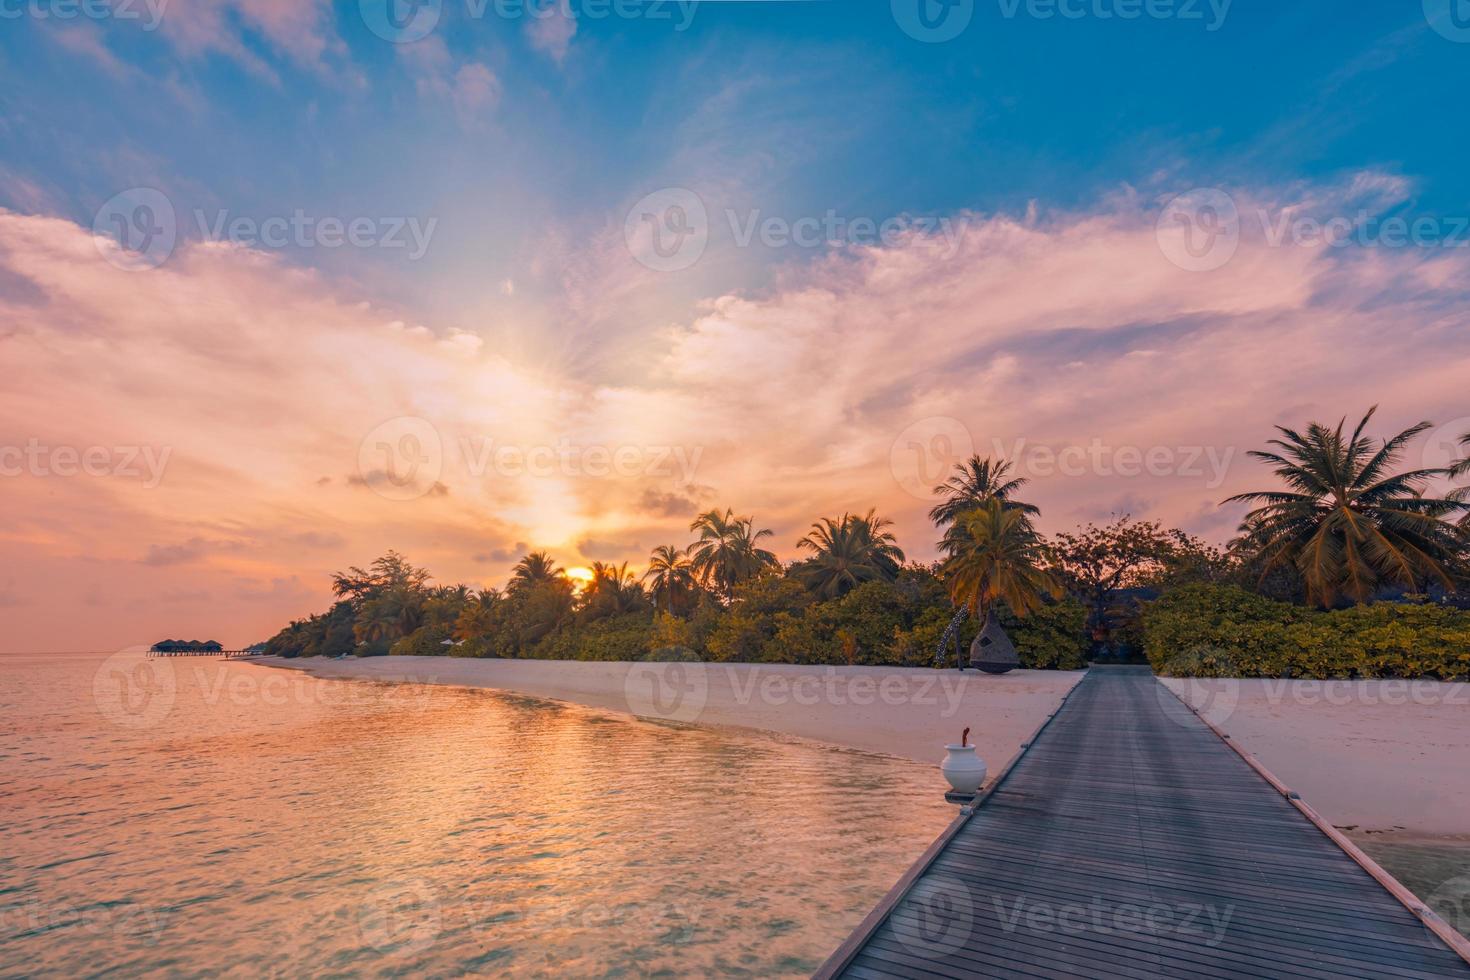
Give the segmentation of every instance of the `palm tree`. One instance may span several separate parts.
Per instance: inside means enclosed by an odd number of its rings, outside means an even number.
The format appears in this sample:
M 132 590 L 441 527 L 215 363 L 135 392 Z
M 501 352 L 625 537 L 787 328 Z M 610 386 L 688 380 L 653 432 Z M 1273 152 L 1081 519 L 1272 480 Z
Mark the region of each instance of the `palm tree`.
M 485 636 L 491 633 L 495 626 L 497 609 L 503 597 L 496 589 L 483 589 L 464 606 L 455 622 L 453 635 L 454 639 L 463 641 Z
M 1466 451 L 1466 457 L 1453 464 L 1449 470 L 1449 476 L 1457 478 L 1470 474 L 1470 431 L 1460 438 L 1460 444 Z M 1460 519 L 1460 526 L 1470 532 L 1470 485 L 1453 491 L 1449 497 L 1464 506 L 1465 512 Z
M 752 517 L 738 517 L 728 508 L 722 515 L 715 509 L 699 516 L 690 524 L 690 530 L 699 532 L 699 538 L 689 549 L 692 572 L 701 584 L 719 592 L 728 600 L 732 597 L 734 586 L 780 565 L 774 553 L 759 547 L 758 542 L 774 533 L 767 529 L 755 530 Z
M 513 568 L 510 584 L 511 590 L 518 590 L 563 579 L 566 574 L 546 552 L 532 552 L 523 557 Z
M 1343 597 L 1364 603 L 1381 585 L 1394 584 L 1416 591 L 1434 582 L 1452 589 L 1452 565 L 1465 544 L 1460 532 L 1446 519 L 1464 506 L 1458 501 L 1424 495 L 1429 480 L 1448 474 L 1448 469 L 1424 469 L 1392 474 L 1407 443 L 1432 425 L 1424 421 L 1378 444 L 1363 434 L 1377 407 L 1373 407 L 1346 437 L 1343 418 L 1334 429 L 1314 422 L 1302 433 L 1278 425 L 1282 438 L 1270 440 L 1274 450 L 1253 451 L 1249 454 L 1271 464 L 1288 489 L 1239 494 L 1226 501 L 1260 504 L 1244 517 L 1235 547 L 1255 555 L 1261 563 L 1262 577 L 1279 568 L 1294 567 L 1302 577 L 1308 601 L 1327 608 Z
M 981 623 L 988 623 L 996 603 L 1002 601 L 1018 616 L 1024 616 L 1041 606 L 1044 595 L 1057 595 L 1061 588 L 1045 567 L 1043 541 L 1021 508 L 1009 507 L 998 497 L 993 497 L 980 505 L 958 515 L 943 544 L 949 556 L 941 563 L 940 570 L 955 604 L 963 607 Z
M 628 570 L 626 562 L 619 566 L 594 560 L 592 568 L 593 577 L 582 593 L 583 609 L 589 618 L 599 618 L 647 609 L 648 597 L 642 586 Z
M 973 455 L 963 463 L 956 465 L 953 473 L 947 481 L 934 489 L 934 493 L 946 498 L 930 511 L 929 517 L 936 526 L 943 527 L 953 524 L 960 514 L 993 498 L 1003 501 L 1007 507 L 1032 515 L 1039 514 L 1039 507 L 1013 500 L 1013 496 L 1028 482 L 1025 478 L 1011 477 L 1012 463 L 1003 459 L 996 460 Z
M 901 569 L 905 557 L 889 528 L 893 523 L 871 511 L 862 516 L 844 513 L 840 520 L 825 518 L 812 525 L 812 530 L 798 542 L 797 548 L 813 551 L 813 556 L 794 570 L 797 577 L 824 600 L 841 596 L 863 582 L 877 580 L 892 581 Z
M 684 551 L 670 544 L 656 547 L 651 553 L 649 567 L 641 579 L 652 594 L 655 607 L 673 615 L 686 598 L 692 596 L 698 587 L 695 579 L 690 560 Z

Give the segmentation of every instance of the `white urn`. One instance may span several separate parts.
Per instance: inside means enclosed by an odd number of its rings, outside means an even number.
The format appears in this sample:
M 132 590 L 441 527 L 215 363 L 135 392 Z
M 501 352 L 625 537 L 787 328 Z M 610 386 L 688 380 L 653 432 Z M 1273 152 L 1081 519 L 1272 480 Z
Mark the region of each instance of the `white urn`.
M 939 767 L 956 794 L 974 795 L 983 784 L 988 772 L 986 764 L 977 754 L 974 746 L 963 744 L 951 744 L 946 746 L 947 755 Z

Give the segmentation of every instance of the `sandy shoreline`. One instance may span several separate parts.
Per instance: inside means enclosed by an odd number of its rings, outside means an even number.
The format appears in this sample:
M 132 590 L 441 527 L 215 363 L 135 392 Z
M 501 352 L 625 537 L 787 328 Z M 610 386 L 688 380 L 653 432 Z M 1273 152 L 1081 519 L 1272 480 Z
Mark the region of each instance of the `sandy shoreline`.
M 1326 681 L 1165 679 L 1161 681 L 1188 698 L 1211 722 L 1238 742 L 1332 823 L 1358 839 L 1383 842 L 1433 841 L 1470 844 L 1470 695 L 1470 684 L 1429 681 L 1378 680 Z
M 933 764 L 944 758 L 944 744 L 958 741 L 965 726 L 993 775 L 1004 766 L 1086 672 L 1020 670 L 997 676 L 968 671 L 907 668 L 704 663 L 646 663 L 404 657 L 381 657 L 342 660 L 259 658 L 250 663 L 303 671 L 317 677 L 412 682 L 492 689 L 590 706 L 657 720 L 754 729 Z
M 650 663 L 475 659 L 439 657 L 383 657 L 341 660 L 260 658 L 251 663 L 302 671 L 316 677 L 423 683 L 499 690 L 666 721 L 759 730 L 936 765 L 965 726 L 993 774 L 999 772 L 1085 673 L 1017 670 L 1005 675 L 907 668 L 701 663 Z M 1160 680 L 1185 696 L 1335 825 L 1361 840 L 1470 844 L 1470 693 L 1470 685 L 1433 682 L 1378 681 Z

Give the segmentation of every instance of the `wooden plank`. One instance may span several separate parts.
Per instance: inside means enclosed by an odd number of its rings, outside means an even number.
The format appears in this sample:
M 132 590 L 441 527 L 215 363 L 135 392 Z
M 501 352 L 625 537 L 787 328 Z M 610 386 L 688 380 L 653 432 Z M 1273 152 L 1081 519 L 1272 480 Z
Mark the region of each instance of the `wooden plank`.
M 1423 904 L 1361 853 L 1228 739 L 1187 710 L 1146 670 L 1094 667 L 976 804 L 973 814 L 955 821 L 816 976 L 955 978 L 983 977 L 1249 977 L 1264 980 L 1285 974 L 1320 979 L 1339 977 L 1470 977 L 1470 958 L 1422 912 Z M 1192 907 L 1214 910 L 1217 917 L 1187 929 L 1169 927 Z M 1114 928 L 1125 914 L 1142 917 L 1147 927 Z

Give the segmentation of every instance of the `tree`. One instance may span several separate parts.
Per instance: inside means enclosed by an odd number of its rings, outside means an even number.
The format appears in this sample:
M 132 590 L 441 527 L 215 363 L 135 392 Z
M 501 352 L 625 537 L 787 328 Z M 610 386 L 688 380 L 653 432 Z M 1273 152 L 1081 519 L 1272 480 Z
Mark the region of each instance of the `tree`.
M 500 592 L 494 589 L 483 589 L 470 600 L 461 610 L 455 622 L 453 636 L 455 640 L 466 641 L 490 635 L 498 624 L 498 614 L 504 599 Z
M 690 524 L 690 530 L 698 532 L 699 538 L 689 549 L 692 570 L 697 580 L 706 587 L 719 592 L 728 602 L 736 586 L 780 565 L 774 553 L 757 546 L 760 540 L 773 535 L 769 529 L 755 530 L 752 517 L 738 517 L 728 508 L 722 515 L 715 509 L 699 516 Z
M 649 589 L 656 607 L 667 614 L 676 615 L 681 608 L 686 608 L 698 588 L 690 560 L 685 552 L 675 546 L 663 545 L 652 550 L 649 566 L 641 579 Z
M 904 553 L 897 545 L 895 536 L 887 530 L 893 522 L 877 516 L 873 509 L 861 516 L 846 513 L 838 520 L 825 518 L 813 524 L 810 532 L 798 542 L 797 548 L 812 551 L 814 556 L 793 568 L 793 574 L 823 600 L 840 597 L 859 584 L 875 580 L 892 581 L 902 568 Z
M 513 569 L 509 586 L 512 592 L 520 591 L 530 587 L 556 582 L 565 578 L 565 573 L 545 551 L 529 553 L 519 560 Z
M 1117 618 L 1110 610 L 1118 590 L 1148 586 L 1163 587 L 1195 581 L 1214 581 L 1222 577 L 1229 564 L 1219 551 L 1178 529 L 1166 529 L 1157 521 L 1138 522 L 1123 514 L 1101 528 L 1093 524 L 1055 535 L 1044 549 L 1050 569 L 1070 591 L 1084 601 L 1089 609 L 1089 622 L 1095 641 L 1106 642 Z
M 345 598 L 358 607 L 388 591 L 415 592 L 424 590 L 430 577 L 428 571 L 414 566 L 398 553 L 391 550 L 373 562 L 368 570 L 352 565 L 346 573 L 333 573 L 333 591 L 340 598 Z
M 1014 500 L 1012 496 L 1028 482 L 1025 478 L 1011 477 L 1012 464 L 1004 459 L 996 460 L 973 455 L 963 463 L 956 465 L 953 473 L 947 481 L 934 489 L 934 493 L 946 498 L 930 511 L 929 517 L 935 525 L 942 528 L 951 525 L 961 513 L 974 508 L 993 498 L 1000 499 L 1008 506 L 1029 515 L 1039 514 L 1039 508 Z
M 940 569 L 954 604 L 965 607 L 982 625 L 988 621 L 996 603 L 1003 601 L 1014 614 L 1024 617 L 1041 605 L 1045 596 L 1059 594 L 1059 584 L 1043 566 L 1045 555 L 1042 542 L 1025 512 L 995 496 L 974 508 L 958 514 L 945 538 L 944 545 L 947 555 Z
M 1452 465 L 1448 474 L 1453 478 L 1459 478 L 1470 474 L 1470 431 L 1460 438 L 1460 444 L 1466 453 L 1465 457 Z M 1457 489 L 1449 497 L 1463 506 L 1465 511 L 1460 518 L 1460 526 L 1470 531 L 1470 486 Z
M 1361 604 L 1386 584 L 1423 592 L 1431 583 L 1453 588 L 1452 569 L 1465 544 L 1459 530 L 1446 519 L 1463 509 L 1459 501 L 1426 495 L 1427 483 L 1450 470 L 1423 469 L 1393 474 L 1407 443 L 1432 425 L 1424 421 L 1379 443 L 1363 435 L 1377 408 L 1369 410 L 1348 437 L 1344 435 L 1345 418 L 1334 429 L 1313 421 L 1303 434 L 1286 427 L 1276 427 L 1283 437 L 1269 442 L 1274 448 L 1249 454 L 1271 465 L 1288 489 L 1239 494 L 1226 501 L 1259 504 L 1244 517 L 1235 547 L 1259 560 L 1263 576 L 1279 566 L 1293 565 L 1302 576 L 1307 601 L 1327 608 L 1345 598 Z
M 510 618 L 518 649 L 523 651 L 570 624 L 575 608 L 575 598 L 572 584 L 565 576 L 517 586 L 512 591 L 513 610 Z
M 583 619 L 592 620 L 646 610 L 650 604 L 647 594 L 635 577 L 628 571 L 627 564 L 615 565 L 610 563 L 594 562 L 592 568 L 593 576 L 581 595 Z

